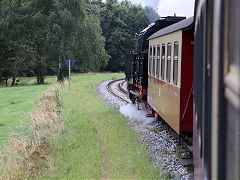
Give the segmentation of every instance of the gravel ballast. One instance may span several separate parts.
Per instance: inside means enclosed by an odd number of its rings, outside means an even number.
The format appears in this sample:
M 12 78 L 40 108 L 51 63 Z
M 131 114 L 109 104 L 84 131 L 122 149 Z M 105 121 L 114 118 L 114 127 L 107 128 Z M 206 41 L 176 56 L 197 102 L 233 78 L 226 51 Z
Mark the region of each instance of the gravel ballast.
M 129 104 L 115 96 L 107 90 L 107 84 L 112 80 L 107 80 L 109 81 L 104 81 L 96 87 L 97 94 L 104 100 L 107 105 L 112 106 L 118 110 L 125 116 L 127 120 L 127 124 L 139 134 L 143 143 L 149 151 L 154 161 L 156 167 L 161 171 L 163 175 L 167 176 L 172 179 L 191 179 L 192 175 L 182 165 L 179 160 L 180 151 L 183 156 L 186 151 L 180 144 L 175 132 L 171 129 L 170 129 L 168 125 L 162 121 L 160 121 L 153 117 L 149 118 L 146 117 L 146 110 L 137 110 L 137 106 L 133 104 L 129 103 Z M 143 107 L 139 109 L 144 109 Z

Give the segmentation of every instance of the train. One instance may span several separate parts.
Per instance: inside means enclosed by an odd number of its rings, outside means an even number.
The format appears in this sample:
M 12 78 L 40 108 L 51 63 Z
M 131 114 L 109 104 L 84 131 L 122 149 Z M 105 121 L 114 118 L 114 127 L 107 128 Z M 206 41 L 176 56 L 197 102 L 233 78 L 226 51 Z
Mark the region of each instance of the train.
M 135 42 L 135 46 L 134 50 L 130 53 L 126 55 L 125 70 L 126 78 L 128 82 L 128 86 L 127 87 L 130 93 L 129 94 L 129 98 L 134 104 L 136 100 L 145 100 L 147 99 L 146 95 L 148 84 L 148 49 L 149 43 L 147 39 L 148 38 L 159 30 L 182 20 L 186 19 L 186 17 L 167 16 L 167 17 L 161 19 L 154 22 L 144 29 L 137 33 L 136 32 Z
M 126 63 L 126 78 L 129 97 L 133 103 L 145 102 L 152 109 L 152 113 L 156 114 L 163 120 L 179 135 L 187 133 L 192 137 L 194 179 L 240 179 L 240 21 L 238 21 L 240 4 L 240 0 L 195 0 L 194 16 L 186 19 L 185 17 L 170 16 L 161 19 L 136 34 L 135 49 L 127 56 Z

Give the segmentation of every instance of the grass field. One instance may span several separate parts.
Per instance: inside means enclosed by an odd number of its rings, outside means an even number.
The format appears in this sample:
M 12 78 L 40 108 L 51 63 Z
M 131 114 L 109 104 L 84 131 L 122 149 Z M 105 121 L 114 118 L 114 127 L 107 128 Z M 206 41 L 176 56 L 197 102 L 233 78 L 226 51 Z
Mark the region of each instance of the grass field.
M 10 131 L 13 130 L 18 132 L 18 135 L 22 135 L 27 132 L 26 131 L 29 125 L 28 123 L 29 121 L 28 113 L 32 111 L 34 109 L 37 98 L 45 91 L 49 88 L 52 82 L 56 81 L 56 77 L 50 77 L 46 78 L 46 84 L 42 85 L 32 85 L 36 82 L 34 78 L 23 78 L 22 84 L 26 85 L 24 86 L 10 87 L 6 87 L 0 88 L 0 146 L 5 142 L 7 141 L 8 137 Z M 18 127 L 21 126 L 21 128 L 15 128 Z
M 160 173 L 154 166 L 149 154 L 146 152 L 145 147 L 140 144 L 138 136 L 133 130 L 129 129 L 123 116 L 117 111 L 112 108 L 105 105 L 102 99 L 96 96 L 95 85 L 103 80 L 123 77 L 123 74 L 93 74 L 91 75 L 87 75 L 73 76 L 72 81 L 71 91 L 69 94 L 67 85 L 66 84 L 61 92 L 63 109 L 62 114 L 62 120 L 64 124 L 62 135 L 59 136 L 52 139 L 51 143 L 54 150 L 53 157 L 53 168 L 41 177 L 43 179 L 160 179 Z
M 50 78 L 46 80 L 50 83 L 46 85 L 30 85 L 11 88 L 0 88 L 0 125 L 1 144 L 5 141 L 11 129 L 13 129 L 17 136 L 30 136 L 26 140 L 36 139 L 36 146 L 30 146 L 31 151 L 27 152 L 24 150 L 26 142 L 20 143 L 17 150 L 12 146 L 5 155 L 0 153 L 1 157 L 6 157 L 6 162 L 0 158 L 0 162 L 6 165 L 0 166 L 5 173 L 4 177 L 15 179 L 20 174 L 23 179 L 32 179 L 36 178 L 41 179 L 152 179 L 169 178 L 163 176 L 154 166 L 149 154 L 144 146 L 140 143 L 139 136 L 131 129 L 127 126 L 125 118 L 116 110 L 106 105 L 96 94 L 96 85 L 104 80 L 124 77 L 124 74 L 115 74 L 106 73 L 102 74 L 79 74 L 71 77 L 71 92 L 68 91 L 68 84 L 58 87 L 62 89 L 56 91 L 54 96 L 49 94 L 42 98 L 40 102 L 49 100 L 46 104 L 42 106 L 38 106 L 38 111 L 33 110 L 36 106 L 38 97 L 50 87 L 50 84 L 56 79 Z M 33 112 L 38 119 L 35 123 L 34 135 L 40 133 L 43 135 L 43 139 L 37 136 L 30 135 L 30 119 L 28 116 L 29 112 Z M 53 125 L 50 121 L 45 121 L 50 124 L 44 124 L 45 119 L 48 119 L 50 113 L 56 112 L 57 116 L 51 116 L 55 118 Z M 47 111 L 49 107 L 55 107 L 54 100 L 60 107 L 59 111 L 56 107 L 54 112 Z M 19 156 L 18 151 L 26 152 L 23 157 Z M 12 173 L 11 175 L 6 174 L 5 170 Z M 21 124 L 20 120 L 24 126 L 16 129 Z M 57 124 L 58 118 L 60 114 L 60 122 Z M 11 156 L 13 150 L 16 155 Z M 47 135 L 41 133 L 46 131 Z M 9 163 L 8 159 L 12 159 Z

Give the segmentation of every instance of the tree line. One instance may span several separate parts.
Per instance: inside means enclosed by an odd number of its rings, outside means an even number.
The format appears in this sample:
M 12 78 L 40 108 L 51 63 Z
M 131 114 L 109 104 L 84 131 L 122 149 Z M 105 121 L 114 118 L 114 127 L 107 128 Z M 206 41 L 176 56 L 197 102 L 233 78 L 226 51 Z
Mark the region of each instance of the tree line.
M 77 60 L 75 65 L 73 71 L 78 72 L 101 71 L 122 71 L 124 68 L 124 55 L 133 49 L 134 41 L 134 34 L 148 25 L 150 19 L 145 15 L 145 10 L 142 6 L 132 4 L 127 0 L 120 2 L 116 0 L 106 0 L 106 3 L 99 0 L 0 0 L 0 81 L 7 81 L 12 78 L 12 86 L 14 86 L 18 77 L 32 76 L 36 76 L 38 84 L 44 83 L 44 79 L 46 75 L 58 75 L 58 80 L 62 80 L 67 69 L 63 59 L 73 59 Z

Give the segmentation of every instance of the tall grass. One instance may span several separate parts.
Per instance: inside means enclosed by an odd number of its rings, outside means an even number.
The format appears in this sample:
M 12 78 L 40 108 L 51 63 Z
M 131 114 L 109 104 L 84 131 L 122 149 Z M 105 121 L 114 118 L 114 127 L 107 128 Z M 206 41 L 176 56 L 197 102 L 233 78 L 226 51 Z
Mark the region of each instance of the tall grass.
M 53 140 L 52 143 L 54 161 L 53 169 L 49 170 L 46 174 L 41 177 L 44 179 L 159 179 L 160 173 L 154 166 L 150 156 L 143 145 L 141 145 L 138 135 L 131 129 L 127 126 L 125 118 L 117 111 L 112 108 L 105 105 L 102 99 L 101 99 L 96 95 L 95 86 L 103 80 L 115 78 L 119 77 L 123 77 L 123 74 L 92 74 L 94 75 L 76 76 L 72 78 L 71 92 L 70 90 L 70 94 L 65 86 L 61 92 L 63 110 L 61 115 L 64 126 L 62 133 Z
M 63 126 L 59 119 L 58 113 L 60 112 L 60 108 L 58 105 L 60 100 L 59 96 L 56 96 L 58 91 L 60 87 L 60 83 L 54 83 L 51 87 L 47 92 L 43 94 L 39 100 L 38 107 L 37 111 L 30 115 L 31 121 L 31 132 L 28 136 L 21 140 L 19 140 L 12 134 L 9 135 L 9 142 L 7 146 L 6 144 L 1 152 L 0 150 L 0 179 L 22 179 L 37 178 L 44 170 L 52 167 L 52 160 L 49 155 L 50 145 L 48 141 L 48 137 L 58 134 L 61 130 Z
M 47 91 L 51 85 L 50 83 L 57 79 L 55 77 L 49 77 L 45 79 L 48 84 L 40 85 L 35 85 L 31 84 L 34 83 L 31 78 L 27 78 L 26 81 L 29 80 L 28 84 L 25 86 L 12 87 L 8 87 L 0 88 L 0 150 L 5 142 L 7 144 L 9 132 L 13 131 L 17 132 L 20 140 L 20 136 L 24 136 L 29 133 L 29 129 L 30 117 L 27 115 L 31 112 L 33 112 L 36 107 L 37 102 L 39 97 L 42 93 Z
M 141 143 L 137 134 L 127 126 L 125 118 L 117 111 L 111 107 L 106 106 L 102 99 L 97 96 L 95 89 L 96 84 L 104 80 L 123 77 L 123 74 L 86 74 L 72 77 L 71 91 L 69 93 L 67 84 L 62 89 L 60 84 L 54 84 L 49 91 L 39 99 L 38 108 L 34 113 L 30 114 L 31 120 L 31 133 L 24 140 L 19 140 L 10 135 L 9 141 L 9 145 L 4 147 L 3 151 L 0 154 L 0 179 L 103 179 L 159 179 L 160 173 L 154 166 L 149 154 Z

